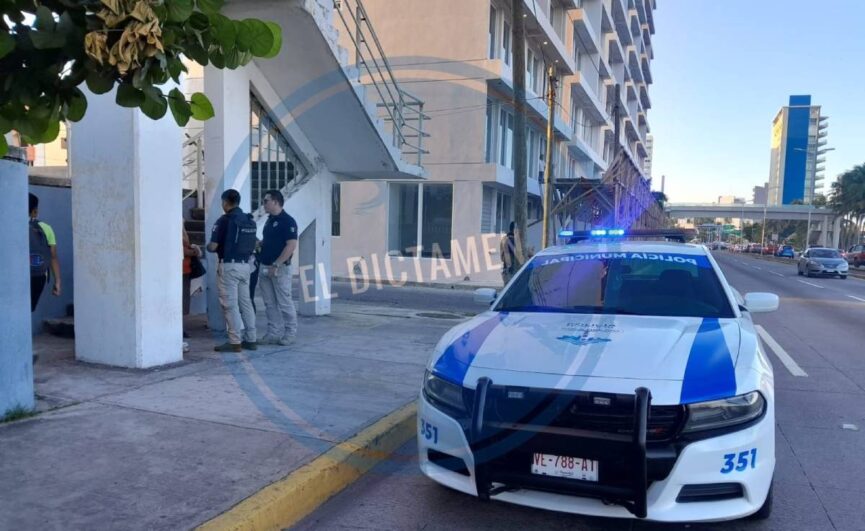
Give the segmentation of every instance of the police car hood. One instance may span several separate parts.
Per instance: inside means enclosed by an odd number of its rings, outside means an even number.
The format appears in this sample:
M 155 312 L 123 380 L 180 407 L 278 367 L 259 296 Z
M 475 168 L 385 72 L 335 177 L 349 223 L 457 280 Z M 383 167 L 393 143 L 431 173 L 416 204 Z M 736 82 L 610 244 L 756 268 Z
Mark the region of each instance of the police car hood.
M 475 375 L 483 373 L 484 369 L 553 375 L 638 380 L 698 381 L 705 378 L 728 377 L 733 373 L 738 358 L 741 330 L 736 319 L 708 319 L 692 317 L 626 316 L 549 313 L 520 313 L 486 312 L 452 330 L 442 340 L 432 362 L 432 370 L 453 381 L 462 382 L 469 370 Z

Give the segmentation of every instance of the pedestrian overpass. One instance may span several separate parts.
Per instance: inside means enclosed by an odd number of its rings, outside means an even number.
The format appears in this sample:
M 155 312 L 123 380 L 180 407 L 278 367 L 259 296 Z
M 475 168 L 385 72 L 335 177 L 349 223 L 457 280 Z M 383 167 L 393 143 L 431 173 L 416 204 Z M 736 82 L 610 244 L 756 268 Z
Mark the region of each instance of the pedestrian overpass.
M 668 203 L 665 207 L 666 213 L 674 219 L 713 218 L 730 218 L 756 220 L 761 222 L 765 220 L 777 220 L 810 221 L 812 229 L 820 232 L 820 245 L 838 248 L 840 239 L 840 229 L 842 217 L 832 210 L 827 208 L 820 208 L 809 205 L 783 205 L 775 206 L 748 204 L 733 204 L 729 205 L 686 203 Z

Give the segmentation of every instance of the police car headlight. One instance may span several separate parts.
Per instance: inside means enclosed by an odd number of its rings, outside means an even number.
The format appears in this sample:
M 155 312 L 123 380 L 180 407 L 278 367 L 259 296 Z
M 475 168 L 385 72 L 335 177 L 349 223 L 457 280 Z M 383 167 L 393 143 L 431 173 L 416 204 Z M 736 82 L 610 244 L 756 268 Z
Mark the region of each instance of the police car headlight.
M 426 398 L 435 405 L 442 406 L 456 413 L 465 413 L 465 409 L 463 397 L 463 387 L 435 375 L 429 371 L 425 371 L 424 384 L 423 388 Z
M 690 433 L 700 431 L 720 429 L 726 428 L 749 422 L 761 416 L 766 408 L 765 400 L 759 392 L 755 391 L 750 393 L 726 399 L 692 404 L 687 406 L 688 416 L 682 433 Z

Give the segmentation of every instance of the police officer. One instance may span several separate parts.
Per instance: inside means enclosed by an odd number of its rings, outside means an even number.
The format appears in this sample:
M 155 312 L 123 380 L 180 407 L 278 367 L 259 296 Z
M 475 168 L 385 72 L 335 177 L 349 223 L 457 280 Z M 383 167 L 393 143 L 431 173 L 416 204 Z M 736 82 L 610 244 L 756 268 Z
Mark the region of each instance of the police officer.
M 228 338 L 228 342 L 213 349 L 218 352 L 240 352 L 244 349 L 257 350 L 255 320 L 255 315 L 250 296 L 250 270 L 249 259 L 256 246 L 256 226 L 250 215 L 244 213 L 239 206 L 241 196 L 235 189 L 228 189 L 222 195 L 222 206 L 224 213 L 213 226 L 210 242 L 207 247 L 208 251 L 217 253 L 219 260 L 217 271 L 217 281 L 220 304 L 224 313 Z M 241 341 L 241 325 L 244 337 Z
M 284 196 L 277 189 L 266 192 L 264 199 L 264 207 L 269 216 L 264 228 L 260 256 L 261 269 L 259 279 L 263 299 L 265 303 L 268 323 L 267 333 L 261 341 L 265 344 L 276 344 L 287 346 L 294 342 L 297 332 L 297 315 L 291 292 L 291 261 L 297 246 L 297 225 L 295 220 L 284 211 Z

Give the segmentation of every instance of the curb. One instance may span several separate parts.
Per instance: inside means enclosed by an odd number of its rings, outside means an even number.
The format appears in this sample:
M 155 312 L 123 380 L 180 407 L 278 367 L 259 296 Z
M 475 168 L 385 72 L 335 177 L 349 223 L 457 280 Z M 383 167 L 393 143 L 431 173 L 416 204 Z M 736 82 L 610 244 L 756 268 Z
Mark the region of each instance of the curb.
M 441 289 L 474 291 L 479 288 L 491 288 L 500 291 L 503 286 L 496 286 L 476 284 L 456 284 L 410 281 L 404 281 L 401 286 Z M 366 281 L 372 286 L 376 281 L 373 279 L 369 279 L 345 277 L 340 277 L 334 276 L 331 280 L 339 282 L 353 282 Z M 388 285 L 384 281 L 382 285 Z
M 250 530 L 275 530 L 291 527 L 310 514 L 322 504 L 348 486 L 390 455 L 414 436 L 416 431 L 416 402 L 412 402 L 384 417 L 355 436 L 337 445 L 307 464 L 253 494 L 222 514 L 198 526 L 197 531 Z

